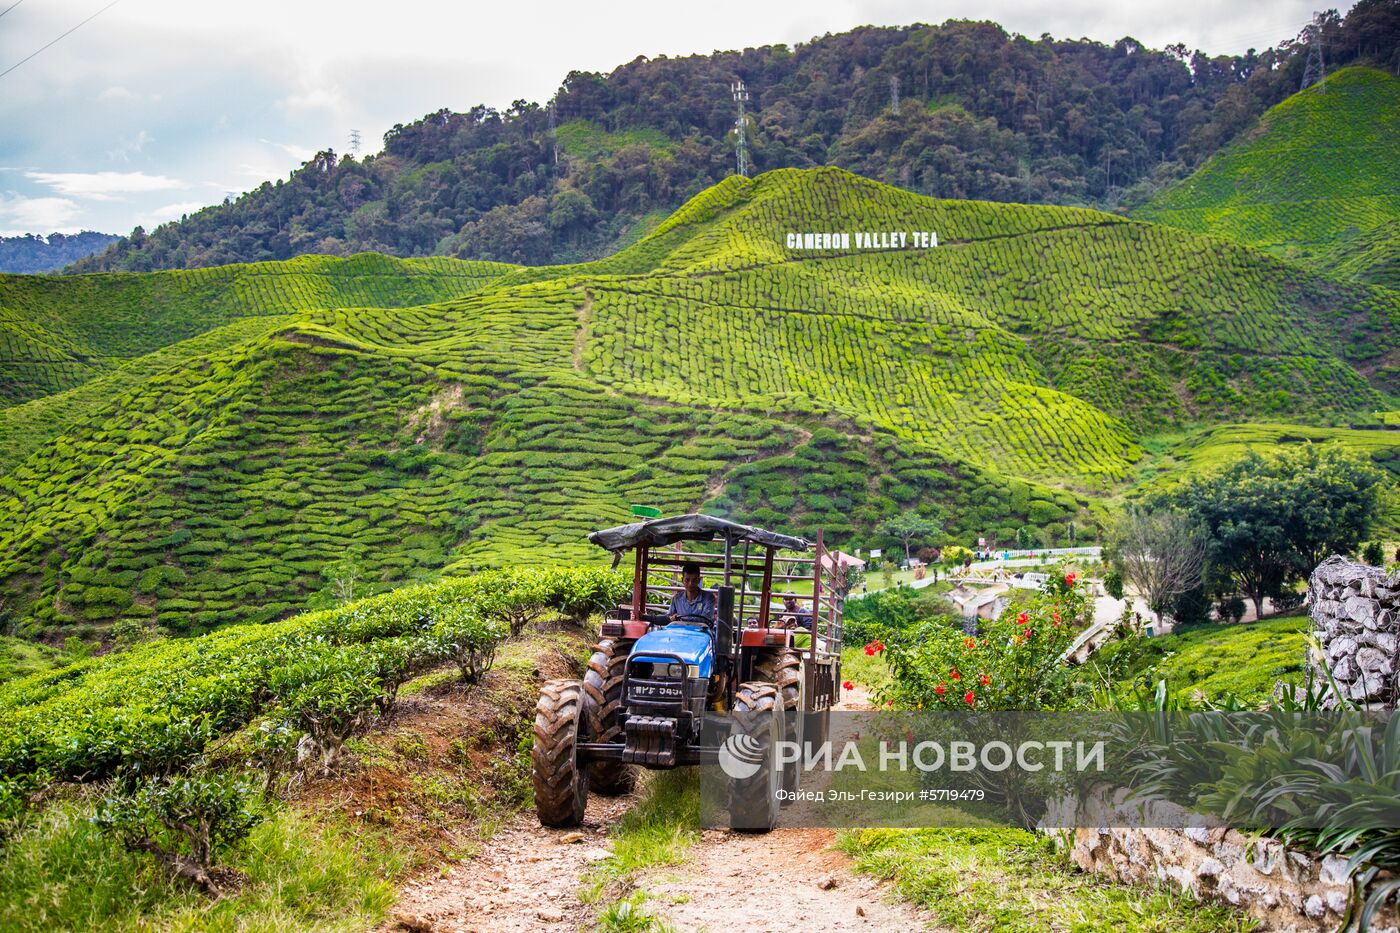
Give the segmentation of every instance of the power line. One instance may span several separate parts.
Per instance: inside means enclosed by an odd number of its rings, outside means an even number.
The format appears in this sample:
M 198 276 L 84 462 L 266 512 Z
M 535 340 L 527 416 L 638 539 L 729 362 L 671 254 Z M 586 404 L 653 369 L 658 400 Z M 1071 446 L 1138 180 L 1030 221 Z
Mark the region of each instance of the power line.
M 40 48 L 0 73 L 1 79 L 19 67 L 35 57 L 120 2 L 120 0 L 110 0 L 112 1 Z M 18 0 L 11 9 L 23 0 Z
M 16 0 L 11 5 L 2 11 L 0 11 L 0 17 L 2 17 L 21 4 L 25 0 Z

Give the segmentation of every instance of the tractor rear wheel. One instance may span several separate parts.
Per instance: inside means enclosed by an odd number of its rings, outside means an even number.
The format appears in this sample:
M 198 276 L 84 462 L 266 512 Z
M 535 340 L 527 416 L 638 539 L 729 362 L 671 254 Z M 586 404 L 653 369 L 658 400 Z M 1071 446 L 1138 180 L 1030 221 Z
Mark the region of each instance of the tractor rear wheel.
M 622 743 L 625 739 L 622 722 L 623 702 L 623 679 L 631 643 L 603 638 L 596 647 L 589 661 L 583 684 L 585 709 L 593 742 Z M 636 768 L 620 761 L 596 760 L 589 765 L 589 789 L 605 796 L 618 796 L 629 793 L 635 788 Z
M 754 660 L 753 675 L 757 680 L 771 683 L 777 688 L 781 701 L 781 711 L 785 713 L 783 717 L 783 737 L 785 741 L 799 743 L 804 741 L 804 718 L 802 714 L 802 701 L 803 681 L 800 656 L 795 650 L 785 649 L 768 653 Z M 786 765 L 783 771 L 783 789 L 793 793 L 798 788 L 802 766 L 800 760 Z
M 576 750 L 585 717 L 582 713 L 582 686 L 579 681 L 551 680 L 544 684 L 537 704 L 532 755 L 532 776 L 537 814 L 542 826 L 571 827 L 580 825 L 584 815 L 588 792 L 588 770 L 577 765 Z
M 758 764 L 756 770 L 741 777 L 730 775 L 729 788 L 729 812 L 731 829 L 743 832 L 768 832 L 776 825 L 780 804 L 778 796 L 782 786 L 782 778 L 775 761 L 777 742 L 780 736 L 780 700 L 775 684 L 749 681 L 738 687 L 733 706 L 734 725 L 725 746 L 736 749 L 737 768 L 742 771 L 746 765 Z M 743 742 L 736 742 L 736 737 L 743 737 Z

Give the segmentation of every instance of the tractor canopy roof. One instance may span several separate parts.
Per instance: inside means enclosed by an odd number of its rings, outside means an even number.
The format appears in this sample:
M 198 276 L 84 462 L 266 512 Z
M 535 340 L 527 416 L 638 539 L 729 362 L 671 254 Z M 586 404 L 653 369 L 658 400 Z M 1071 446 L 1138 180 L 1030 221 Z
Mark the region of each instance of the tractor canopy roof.
M 641 546 L 652 547 L 662 546 L 685 540 L 709 541 L 719 539 L 737 543 L 747 541 L 763 546 L 791 550 L 809 550 L 813 546 L 807 540 L 733 522 L 713 516 L 698 514 L 688 514 L 623 525 L 593 532 L 588 537 L 589 541 L 610 551 L 617 552 Z

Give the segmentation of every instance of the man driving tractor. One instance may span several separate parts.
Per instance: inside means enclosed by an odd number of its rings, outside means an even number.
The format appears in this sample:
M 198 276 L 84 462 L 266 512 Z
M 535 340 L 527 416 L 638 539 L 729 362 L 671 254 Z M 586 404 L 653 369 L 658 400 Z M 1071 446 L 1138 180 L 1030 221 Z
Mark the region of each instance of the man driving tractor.
M 716 598 L 714 593 L 701 589 L 701 570 L 696 562 L 687 562 L 682 567 L 682 591 L 672 597 L 667 619 L 671 622 L 687 616 L 701 616 L 713 622 L 716 618 L 717 608 Z

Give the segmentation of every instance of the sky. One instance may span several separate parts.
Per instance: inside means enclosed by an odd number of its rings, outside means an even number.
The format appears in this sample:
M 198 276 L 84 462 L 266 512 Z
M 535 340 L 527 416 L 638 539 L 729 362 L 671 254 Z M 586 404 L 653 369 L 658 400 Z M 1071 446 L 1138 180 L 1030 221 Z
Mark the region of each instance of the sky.
M 117 233 L 153 226 L 287 175 L 319 150 L 349 151 L 351 130 L 360 131 L 363 155 L 380 150 L 384 131 L 445 107 L 460 111 L 481 103 L 503 109 L 516 99 L 545 102 L 571 69 L 607 72 L 639 55 L 682 55 L 778 43 L 794 44 L 861 25 L 902 25 L 958 18 L 993 19 L 1014 33 L 1112 41 L 1129 35 L 1154 49 L 1178 42 L 1216 54 L 1266 47 L 1295 36 L 1317 7 L 1315 0 L 1002 0 L 801 0 L 776 3 L 730 0 L 683 4 L 652 2 L 469 3 L 258 0 L 213 5 L 195 0 L 115 0 L 53 0 L 0 0 L 0 73 L 0 105 L 0 235 L 98 230 Z M 21 65 L 22 60 L 94 14 L 98 15 Z

